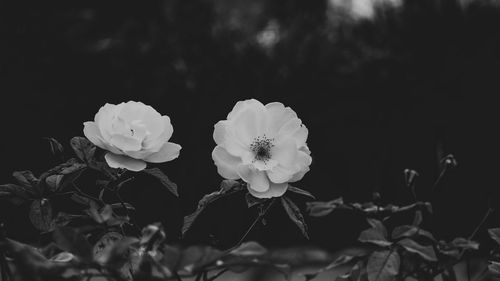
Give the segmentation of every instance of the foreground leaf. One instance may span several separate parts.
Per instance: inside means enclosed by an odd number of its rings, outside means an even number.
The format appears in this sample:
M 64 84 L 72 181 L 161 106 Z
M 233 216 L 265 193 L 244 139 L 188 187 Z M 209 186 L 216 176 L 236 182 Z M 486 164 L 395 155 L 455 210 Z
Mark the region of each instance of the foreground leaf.
M 220 190 L 206 195 L 199 201 L 196 211 L 189 215 L 184 217 L 184 221 L 182 229 L 182 236 L 187 232 L 201 212 L 211 203 L 227 195 L 243 190 L 246 187 L 239 182 L 231 180 L 226 180 L 221 183 Z
M 303 216 L 300 210 L 293 201 L 289 198 L 285 196 L 282 196 L 281 199 L 282 204 L 290 219 L 298 226 L 305 238 L 309 239 L 309 236 L 307 230 L 307 225 Z
M 365 243 L 369 243 L 384 247 L 390 246 L 392 243 L 387 240 L 387 231 L 384 225 L 380 221 L 372 219 L 368 220 L 368 221 L 372 227 L 361 232 L 359 238 L 357 239 L 361 242 Z
M 381 251 L 376 251 L 369 257 L 367 267 L 368 281 L 390 281 L 394 280 L 399 271 L 400 263 L 400 259 L 399 255 L 396 251 L 390 250 L 385 250 Z
M 90 141 L 83 137 L 74 137 L 70 140 L 70 144 L 78 158 L 85 162 L 86 163 L 90 162 L 93 158 L 95 153 L 96 148 Z
M 316 199 L 314 195 L 313 195 L 309 192 L 305 190 L 301 189 L 300 188 L 289 185 L 287 191 L 295 193 L 308 197 L 312 199 Z
M 407 238 L 406 238 L 402 240 L 397 243 L 402 246 L 404 248 L 409 252 L 414 253 L 419 255 L 423 258 L 428 261 L 437 261 L 437 258 L 434 250 L 432 246 L 424 246 L 418 243 L 411 239 Z
M 44 198 L 45 199 L 38 199 L 33 201 L 30 207 L 29 218 L 34 227 L 43 232 L 46 232 L 52 229 L 54 224 L 53 219 L 53 214 L 52 207 L 49 200 Z
M 313 273 L 305 274 L 304 276 L 306 280 L 307 281 L 312 280 L 317 277 L 320 273 L 333 269 L 341 265 L 343 265 L 352 261 L 357 256 L 341 255 L 336 259 L 332 262 L 326 266 Z
M 92 247 L 82 233 L 75 229 L 68 227 L 60 227 L 55 230 L 53 235 L 55 243 L 63 250 L 71 253 L 78 257 L 83 261 L 88 262 L 92 261 L 93 257 L 92 251 Z
M 436 241 L 433 235 L 429 232 L 413 225 L 405 225 L 401 226 L 395 227 L 392 233 L 392 238 L 395 239 L 399 239 L 404 237 L 421 236 L 426 237 L 432 241 Z
M 499 245 L 500 245 L 500 228 L 492 228 L 487 230 L 491 238 Z
M 160 169 L 156 168 L 153 168 L 149 169 L 145 169 L 142 171 L 160 180 L 161 184 L 166 187 L 169 191 L 177 197 L 179 197 L 178 193 L 178 189 L 177 185 L 168 178 Z

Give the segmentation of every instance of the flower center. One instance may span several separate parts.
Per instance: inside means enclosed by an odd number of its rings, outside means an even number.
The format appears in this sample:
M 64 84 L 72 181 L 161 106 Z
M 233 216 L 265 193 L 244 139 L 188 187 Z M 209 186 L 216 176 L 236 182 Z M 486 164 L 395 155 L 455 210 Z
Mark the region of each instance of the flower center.
M 271 159 L 271 148 L 275 145 L 273 144 L 274 138 L 267 138 L 265 134 L 261 136 L 255 138 L 250 146 L 251 151 L 255 154 L 253 162 L 258 161 L 262 161 L 265 163 L 269 160 Z

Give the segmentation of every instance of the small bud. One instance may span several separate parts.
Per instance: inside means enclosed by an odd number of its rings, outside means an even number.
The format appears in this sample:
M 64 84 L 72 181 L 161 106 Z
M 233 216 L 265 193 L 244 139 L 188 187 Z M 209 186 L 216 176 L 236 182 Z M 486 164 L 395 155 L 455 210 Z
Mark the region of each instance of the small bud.
M 405 184 L 406 182 L 407 187 L 411 187 L 414 183 L 416 179 L 419 175 L 415 170 L 407 169 L 405 169 L 404 172 L 405 180 Z
M 447 168 L 453 168 L 457 167 L 458 163 L 452 154 L 450 154 L 446 156 L 441 160 L 441 164 L 445 166 Z

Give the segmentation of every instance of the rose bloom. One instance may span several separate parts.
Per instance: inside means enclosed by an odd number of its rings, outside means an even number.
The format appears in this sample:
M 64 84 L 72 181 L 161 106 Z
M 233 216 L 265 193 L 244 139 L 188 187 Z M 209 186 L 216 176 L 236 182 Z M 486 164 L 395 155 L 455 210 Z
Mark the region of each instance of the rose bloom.
M 94 122 L 84 122 L 84 134 L 92 143 L 109 152 L 105 155 L 105 159 L 109 166 L 113 168 L 124 168 L 133 171 L 140 171 L 146 168 L 146 162 L 159 163 L 170 161 L 178 157 L 182 146 L 168 141 L 172 135 L 173 129 L 169 117 L 165 115 L 163 116 L 150 106 L 146 105 L 141 102 L 130 101 L 116 105 L 112 104 L 105 104 L 98 112 L 95 116 Z
M 289 182 L 299 181 L 309 169 L 312 159 L 306 143 L 308 131 L 292 109 L 276 102 L 265 105 L 254 99 L 238 102 L 227 116 L 227 120 L 220 121 L 215 125 L 213 137 L 217 145 L 213 151 L 212 156 L 219 174 L 226 179 L 241 179 L 247 183 L 249 192 L 255 197 L 264 198 L 279 197 L 285 193 Z

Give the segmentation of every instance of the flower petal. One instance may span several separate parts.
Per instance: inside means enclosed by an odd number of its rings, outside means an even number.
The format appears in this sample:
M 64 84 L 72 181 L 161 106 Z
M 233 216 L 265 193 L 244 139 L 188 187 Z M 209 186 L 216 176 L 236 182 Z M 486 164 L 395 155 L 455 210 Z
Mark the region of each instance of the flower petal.
M 266 198 L 279 197 L 283 195 L 287 190 L 288 187 L 288 183 L 283 183 L 279 184 L 273 183 L 271 182 L 268 190 L 264 192 L 258 192 L 254 190 L 249 187 L 248 188 L 249 193 L 255 197 L 260 198 Z
M 161 124 L 162 128 L 157 130 L 162 133 L 153 133 L 146 138 L 143 143 L 143 149 L 153 152 L 158 152 L 163 145 L 163 143 L 168 141 L 171 137 L 173 133 L 173 127 L 168 116 L 165 115 L 158 119 L 163 123 Z M 152 128 L 148 128 L 149 131 Z
M 297 164 L 297 170 L 298 170 L 289 181 L 290 182 L 295 182 L 301 180 L 305 174 L 309 171 L 309 166 L 311 165 L 312 161 L 309 150 L 305 152 L 301 150 L 298 153 L 296 162 Z
M 246 165 L 241 164 L 237 168 L 238 175 L 246 182 L 248 183 L 250 189 L 252 189 L 258 192 L 264 192 L 268 190 L 270 183 L 268 177 L 264 171 L 260 171 L 256 169 L 251 165 Z
M 177 158 L 180 154 L 181 146 L 177 144 L 170 142 L 165 142 L 159 151 L 148 156 L 143 159 L 145 161 L 155 163 L 160 163 L 170 161 Z
M 265 105 L 267 110 L 267 114 L 269 119 L 269 126 L 267 134 L 274 137 L 273 133 L 276 134 L 283 125 L 292 119 L 297 118 L 296 114 L 290 107 L 286 107 L 281 103 L 277 102 L 273 102 Z
M 287 182 L 291 179 L 294 174 L 293 171 L 290 170 L 286 168 L 281 165 L 276 165 L 276 166 L 272 168 L 273 169 L 267 171 L 267 174 L 269 178 L 272 183 L 283 183 Z
M 113 168 L 124 168 L 131 171 L 140 171 L 146 168 L 147 164 L 144 161 L 132 158 L 125 155 L 119 155 L 109 152 L 105 155 L 105 159 L 109 166 Z
M 96 124 L 100 131 L 102 137 L 104 141 L 109 141 L 111 137 L 112 127 L 112 122 L 116 114 L 116 110 L 117 106 L 113 104 L 106 103 L 104 106 L 102 106 L 96 114 L 94 118 L 94 120 Z
M 226 127 L 227 121 L 223 120 L 225 121 L 220 121 L 215 124 L 214 127 L 213 138 L 217 145 L 220 145 L 224 143 L 226 138 Z
M 297 156 L 298 150 L 296 145 L 296 141 L 292 138 L 289 138 L 277 144 L 271 149 L 271 157 L 284 167 L 289 168 L 294 167 L 295 161 Z
M 241 177 L 238 175 L 236 167 L 241 163 L 241 158 L 233 156 L 227 152 L 227 150 L 217 145 L 212 152 L 212 157 L 214 161 L 217 168 L 218 173 L 223 177 L 227 179 L 231 179 L 235 180 Z
M 95 122 L 89 121 L 88 122 L 84 122 L 84 128 L 83 130 L 85 137 L 95 145 L 101 148 L 106 149 L 106 147 L 102 139 L 101 133 L 100 132 Z
M 119 134 L 113 134 L 111 137 L 110 144 L 123 151 L 138 151 L 142 148 L 141 142 L 134 138 Z

